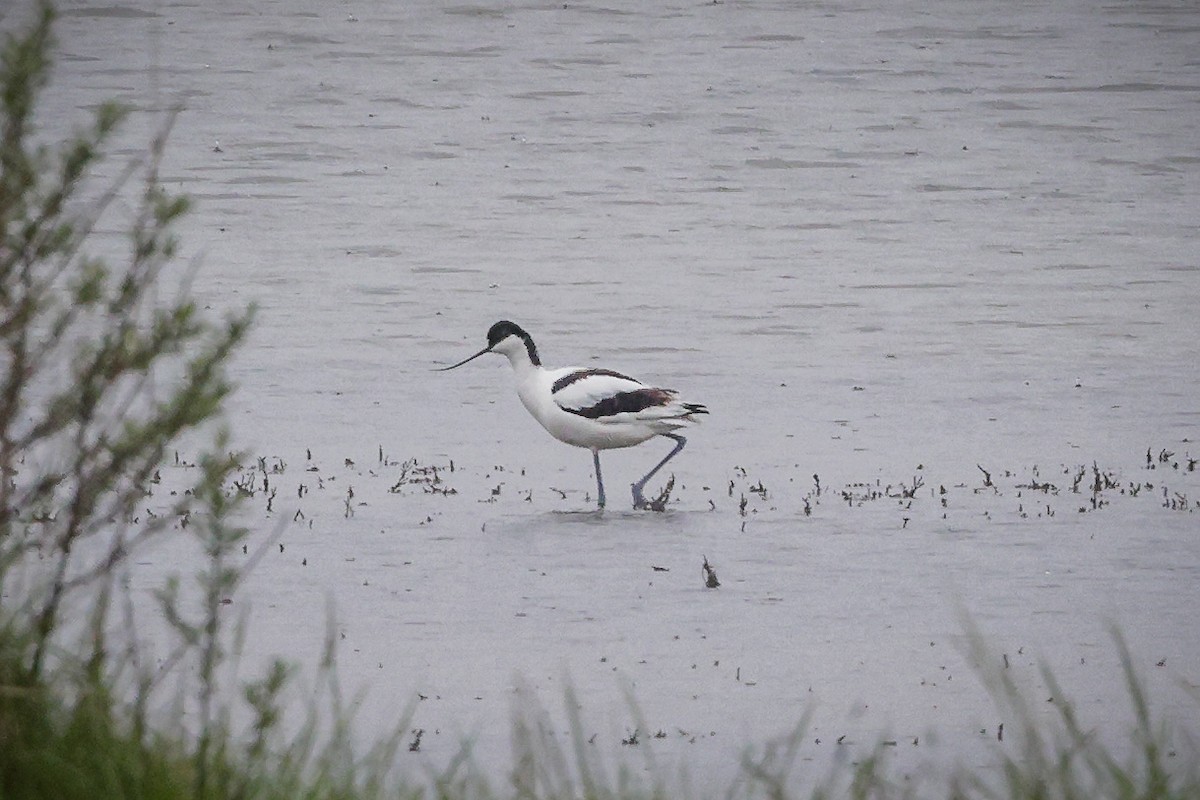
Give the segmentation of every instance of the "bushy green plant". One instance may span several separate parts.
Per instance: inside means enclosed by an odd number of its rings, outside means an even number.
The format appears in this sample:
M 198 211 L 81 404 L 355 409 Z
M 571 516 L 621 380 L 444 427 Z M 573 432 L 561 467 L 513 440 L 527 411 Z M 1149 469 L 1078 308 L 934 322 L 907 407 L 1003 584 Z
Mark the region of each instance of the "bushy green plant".
M 143 153 L 102 184 L 97 170 L 130 110 L 114 103 L 100 104 L 88 125 L 57 145 L 43 142 L 34 124 L 40 95 L 49 84 L 55 10 L 43 0 L 25 31 L 6 38 L 0 57 L 0 798 L 334 798 L 397 795 L 390 773 L 400 738 L 388 737 L 361 758 L 350 751 L 352 706 L 342 705 L 331 644 L 316 676 L 329 709 L 312 704 L 292 737 L 282 734 L 283 700 L 293 671 L 280 660 L 235 692 L 229 684 L 238 634 L 223 619 L 222 608 L 245 574 L 248 530 L 236 521 L 240 496 L 232 479 L 242 456 L 232 452 L 220 416 L 231 387 L 226 366 L 251 325 L 252 308 L 218 320 L 203 312 L 187 294 L 189 270 L 177 268 L 174 228 L 189 202 L 164 190 L 157 175 L 174 115 L 169 115 Z M 137 610 L 122 579 L 128 564 L 158 536 L 189 536 L 196 557 L 194 583 L 172 577 L 155 594 L 173 641 L 153 647 L 137 638 Z M 148 500 L 169 459 L 185 441 L 201 452 L 185 460 L 185 482 Z M 94 253 L 97 226 L 105 217 L 129 233 L 124 255 Z M 242 702 L 250 720 L 245 731 L 233 730 L 231 707 Z M 186 708 L 194 722 L 186 729 L 161 709 Z M 135 209 L 129 220 L 111 219 L 116 201 Z M 184 287 L 165 300 L 168 283 Z
M 215 604 L 237 579 L 226 557 L 246 533 L 229 522 L 232 501 L 225 497 L 225 481 L 236 464 L 219 429 L 220 407 L 231 390 L 225 366 L 250 325 L 250 309 L 217 321 L 206 316 L 184 292 L 164 302 L 162 286 L 177 249 L 173 226 L 188 209 L 187 199 L 167 193 L 157 176 L 171 120 L 167 119 L 141 158 L 128 163 L 106 185 L 97 185 L 96 169 L 129 110 L 113 103 L 100 104 L 88 125 L 58 144 L 43 143 L 35 126 L 35 110 L 50 78 L 54 10 L 43 2 L 25 32 L 8 36 L 0 56 L 0 788 L 3 797 L 42 796 L 40 782 L 54 781 L 56 796 L 117 796 L 145 783 L 191 781 L 204 794 L 208 741 L 202 734 L 201 759 L 189 765 L 183 749 L 152 761 L 138 759 L 153 738 L 146 723 L 146 702 L 155 679 L 149 669 L 133 669 L 130 710 L 112 688 L 118 677 L 136 666 L 137 642 L 112 640 L 118 580 L 127 561 L 154 537 L 186 528 L 200 540 L 208 562 L 203 618 L 189 623 L 181 612 L 169 617 L 185 648 L 199 654 L 204 729 L 211 720 L 215 668 L 222 655 Z M 189 484 L 156 513 L 141 513 L 140 506 L 171 448 L 193 431 L 212 441 Z M 119 197 L 134 197 L 126 255 L 118 261 L 90 251 L 97 225 Z M 178 606 L 164 595 L 168 612 Z M 114 784 L 94 785 L 106 775 Z

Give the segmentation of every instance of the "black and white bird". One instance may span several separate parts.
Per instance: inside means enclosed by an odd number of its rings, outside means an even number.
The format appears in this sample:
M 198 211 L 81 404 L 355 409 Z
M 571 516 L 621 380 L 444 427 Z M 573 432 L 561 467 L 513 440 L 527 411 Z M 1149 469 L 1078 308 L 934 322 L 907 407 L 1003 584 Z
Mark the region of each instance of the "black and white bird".
M 599 457 L 600 450 L 635 446 L 656 436 L 664 436 L 676 442 L 674 448 L 642 478 L 632 485 L 633 504 L 638 510 L 650 506 L 643 494 L 644 486 L 661 468 L 684 448 L 687 439 L 677 432 L 697 422 L 695 416 L 709 413 L 704 405 L 682 402 L 675 390 L 649 386 L 623 374 L 607 369 L 572 367 L 546 370 L 542 365 L 534 341 L 528 333 L 512 321 L 499 321 L 488 330 L 488 346 L 469 358 L 438 371 L 455 369 L 487 353 L 497 353 L 507 357 L 516 375 L 518 395 L 528 411 L 553 437 L 567 444 L 591 450 L 594 461 L 599 507 L 603 508 L 606 502 Z

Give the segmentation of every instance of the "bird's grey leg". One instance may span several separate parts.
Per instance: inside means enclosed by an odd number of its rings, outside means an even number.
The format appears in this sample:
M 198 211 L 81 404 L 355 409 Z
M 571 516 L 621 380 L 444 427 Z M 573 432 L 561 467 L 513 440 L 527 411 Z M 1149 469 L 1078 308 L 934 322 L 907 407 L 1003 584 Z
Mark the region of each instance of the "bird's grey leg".
M 602 479 L 599 455 L 599 449 L 593 449 L 594 466 L 598 487 L 598 508 L 603 509 L 606 503 L 604 487 Z
M 666 433 L 660 434 L 674 440 L 676 444 L 672 450 L 638 482 L 632 485 L 634 507 L 638 509 L 646 508 L 648 504 L 643 494 L 643 490 L 646 484 L 666 463 L 683 449 L 686 443 L 686 438 L 677 434 Z

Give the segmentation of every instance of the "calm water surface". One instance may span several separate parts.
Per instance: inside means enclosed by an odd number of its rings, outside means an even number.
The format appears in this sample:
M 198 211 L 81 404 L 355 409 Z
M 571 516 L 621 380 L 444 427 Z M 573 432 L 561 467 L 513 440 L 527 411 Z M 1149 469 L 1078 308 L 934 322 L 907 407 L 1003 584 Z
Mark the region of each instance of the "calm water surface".
M 457 466 L 458 496 L 389 495 L 393 464 L 340 472 L 369 504 L 347 521 L 339 485 L 307 508 L 315 523 L 284 534 L 311 562 L 265 563 L 251 588 L 263 653 L 279 648 L 302 661 L 318 651 L 325 600 L 336 597 L 348 680 L 377 687 L 366 721 L 386 726 L 414 690 L 426 694 L 415 724 L 447 733 L 425 739 L 435 761 L 470 734 L 484 763 L 505 763 L 514 676 L 521 675 L 555 708 L 569 675 L 603 740 L 613 744 L 637 725 L 623 693 L 636 695 L 668 761 L 727 780 L 743 745 L 786 733 L 812 700 L 819 710 L 812 737 L 861 743 L 940 728 L 951 743 L 995 719 L 956 643 L 964 607 L 1033 670 L 1041 652 L 1089 689 L 1084 702 L 1107 709 L 1121 700 L 1103 620 L 1124 622 L 1136 643 L 1194 678 L 1200 654 L 1191 631 L 1199 558 L 1194 517 L 1164 516 L 1157 501 L 1119 500 L 1109 517 L 1079 515 L 1075 498 L 1031 499 L 1015 487 L 1034 470 L 1100 462 L 1140 480 L 1146 448 L 1186 451 L 1200 434 L 1199 384 L 1200 18 L 1191 3 L 835 2 L 633 3 L 140 3 L 64 3 L 48 132 L 63 128 L 101 98 L 118 97 L 141 108 L 120 149 L 135 152 L 168 106 L 182 101 L 164 174 L 169 185 L 198 201 L 180 233 L 188 254 L 204 261 L 194 289 L 214 309 L 258 302 L 259 327 L 238 364 L 233 423 L 250 448 L 286 456 L 298 474 L 307 448 L 325 465 L 375 463 L 375 451 Z M 714 412 L 677 462 L 679 511 L 665 516 L 559 514 L 589 506 L 590 459 L 551 441 L 523 414 L 501 360 L 442 376 L 427 371 L 475 351 L 496 319 L 513 318 L 534 333 L 547 364 L 604 364 L 679 388 Z M 924 481 L 915 506 L 823 496 L 812 517 L 802 512 L 817 473 L 828 487 Z M 615 486 L 658 458 L 650 445 L 605 461 Z M 709 593 L 699 582 L 702 555 L 718 564 L 723 588 Z M 979 463 L 1003 479 L 1004 492 L 981 498 Z M 311 611 L 312 631 L 296 632 L 296 608 Z

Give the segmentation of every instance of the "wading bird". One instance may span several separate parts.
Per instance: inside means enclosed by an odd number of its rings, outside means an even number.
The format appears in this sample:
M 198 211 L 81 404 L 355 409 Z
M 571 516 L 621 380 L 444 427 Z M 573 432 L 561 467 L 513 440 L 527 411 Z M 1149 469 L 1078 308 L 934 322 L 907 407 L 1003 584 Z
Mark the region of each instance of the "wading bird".
M 647 386 L 623 374 L 607 369 L 573 367 L 547 370 L 542 365 L 535 345 L 529 334 L 514 322 L 500 320 L 490 328 L 487 335 L 488 345 L 478 353 L 440 371 L 455 369 L 487 353 L 497 353 L 507 357 L 516 375 L 518 395 L 528 411 L 553 437 L 567 444 L 592 450 L 600 509 L 605 506 L 605 492 L 598 453 L 605 449 L 630 447 L 661 435 L 674 440 L 676 446 L 641 479 L 632 485 L 633 505 L 639 509 L 650 507 L 643 494 L 646 483 L 672 458 L 684 448 L 687 439 L 676 431 L 696 422 L 695 415 L 709 413 L 704 405 L 681 402 L 675 390 Z

